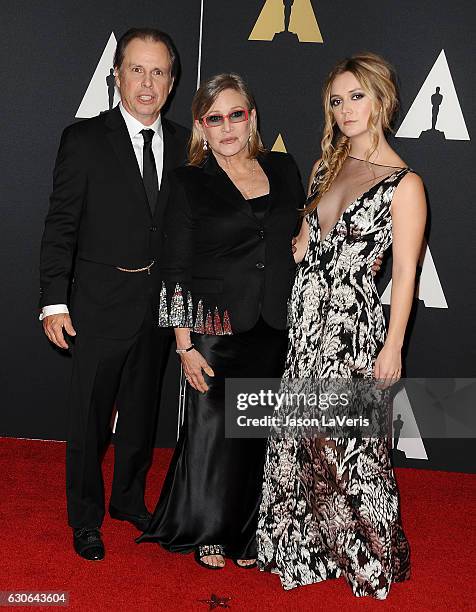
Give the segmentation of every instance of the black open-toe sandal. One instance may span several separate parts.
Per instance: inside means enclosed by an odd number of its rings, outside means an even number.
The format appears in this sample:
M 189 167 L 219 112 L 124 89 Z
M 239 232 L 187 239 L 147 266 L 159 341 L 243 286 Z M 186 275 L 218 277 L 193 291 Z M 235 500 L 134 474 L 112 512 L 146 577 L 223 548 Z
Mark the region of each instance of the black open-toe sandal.
M 197 547 L 194 551 L 194 558 L 197 563 L 201 566 L 207 569 L 214 570 L 220 570 L 224 568 L 224 566 L 214 566 L 207 563 L 201 559 L 206 556 L 217 555 L 225 556 L 223 546 L 219 545 L 203 545 Z
M 242 565 L 238 563 L 238 560 L 234 559 L 232 559 L 233 563 L 238 567 L 241 569 L 252 569 L 257 567 L 257 561 L 253 562 L 255 563 L 244 565 Z M 242 561 L 246 559 L 240 559 Z

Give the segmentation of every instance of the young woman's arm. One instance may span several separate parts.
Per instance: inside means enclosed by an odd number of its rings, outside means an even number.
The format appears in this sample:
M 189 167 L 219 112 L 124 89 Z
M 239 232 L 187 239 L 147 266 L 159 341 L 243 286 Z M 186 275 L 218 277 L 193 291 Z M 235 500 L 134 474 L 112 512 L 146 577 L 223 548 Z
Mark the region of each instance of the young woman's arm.
M 383 348 L 379 354 L 375 364 L 374 373 L 376 379 L 385 380 L 385 386 L 401 376 L 401 351 L 414 296 L 416 270 L 423 240 L 427 214 L 427 208 L 425 194 L 422 181 L 416 174 L 409 173 L 402 179 L 395 192 L 391 206 L 393 232 L 393 252 L 392 285 L 389 328 L 387 338 Z

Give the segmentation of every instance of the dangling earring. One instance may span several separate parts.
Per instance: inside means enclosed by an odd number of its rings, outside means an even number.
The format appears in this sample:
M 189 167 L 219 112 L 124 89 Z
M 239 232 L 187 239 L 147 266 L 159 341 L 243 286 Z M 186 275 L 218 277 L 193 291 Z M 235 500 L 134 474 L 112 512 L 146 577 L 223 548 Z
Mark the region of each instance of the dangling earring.
M 203 145 L 203 149 L 205 152 L 208 148 L 208 144 L 207 140 L 204 140 Z

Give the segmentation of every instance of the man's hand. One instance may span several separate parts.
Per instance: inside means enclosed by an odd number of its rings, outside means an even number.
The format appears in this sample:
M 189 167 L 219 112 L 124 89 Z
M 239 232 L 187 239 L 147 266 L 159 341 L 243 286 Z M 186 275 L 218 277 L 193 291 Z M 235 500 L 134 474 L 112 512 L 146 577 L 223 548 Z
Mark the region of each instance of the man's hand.
M 383 260 L 383 254 L 379 254 L 375 260 L 371 268 L 373 276 L 374 276 L 380 271 Z
M 69 347 L 65 340 L 63 332 L 63 328 L 69 336 L 75 336 L 76 332 L 74 328 L 69 314 L 64 313 L 46 316 L 42 321 L 44 332 L 50 341 L 60 348 L 68 349 Z

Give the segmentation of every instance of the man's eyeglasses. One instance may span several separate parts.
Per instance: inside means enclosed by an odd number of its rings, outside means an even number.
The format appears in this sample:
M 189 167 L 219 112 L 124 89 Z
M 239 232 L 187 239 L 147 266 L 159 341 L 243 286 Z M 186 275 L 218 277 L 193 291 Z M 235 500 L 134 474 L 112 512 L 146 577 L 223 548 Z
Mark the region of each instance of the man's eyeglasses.
M 228 114 L 220 114 L 218 113 L 207 115 L 201 118 L 202 123 L 208 128 L 221 126 L 224 124 L 225 118 L 229 119 L 230 123 L 238 123 L 243 122 L 248 120 L 249 116 L 249 111 L 246 109 L 239 109 L 232 112 Z

